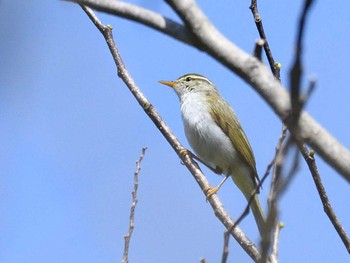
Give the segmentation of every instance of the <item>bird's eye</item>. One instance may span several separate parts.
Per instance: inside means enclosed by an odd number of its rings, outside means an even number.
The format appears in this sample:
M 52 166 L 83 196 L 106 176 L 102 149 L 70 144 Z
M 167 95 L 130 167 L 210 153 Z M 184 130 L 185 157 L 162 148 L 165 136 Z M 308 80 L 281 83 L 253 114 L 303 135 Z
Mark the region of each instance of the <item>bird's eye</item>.
M 185 80 L 188 82 L 192 80 L 192 78 L 191 77 L 187 77 Z

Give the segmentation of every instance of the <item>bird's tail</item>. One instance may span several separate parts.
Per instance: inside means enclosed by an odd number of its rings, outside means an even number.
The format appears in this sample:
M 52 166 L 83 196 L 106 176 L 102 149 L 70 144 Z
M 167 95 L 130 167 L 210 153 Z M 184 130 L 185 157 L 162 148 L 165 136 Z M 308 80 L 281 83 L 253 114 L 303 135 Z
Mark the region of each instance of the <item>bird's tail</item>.
M 252 211 L 256 222 L 260 233 L 260 235 L 262 238 L 265 232 L 266 224 L 266 220 L 261 206 L 257 194 L 255 194 L 252 201 L 250 205 Z M 247 200 L 249 200 L 248 197 Z M 250 199 L 250 196 L 249 197 Z
M 262 209 L 260 202 L 258 198 L 258 194 L 255 194 L 250 204 L 250 207 L 252 211 L 259 230 L 260 236 L 263 237 L 265 230 L 266 226 L 266 222 L 263 210 Z M 250 178 L 245 175 L 234 175 L 236 176 L 232 176 L 234 182 L 238 187 L 244 195 L 248 202 L 250 199 L 252 194 L 255 189 L 254 182 L 253 184 L 251 180 L 249 180 Z

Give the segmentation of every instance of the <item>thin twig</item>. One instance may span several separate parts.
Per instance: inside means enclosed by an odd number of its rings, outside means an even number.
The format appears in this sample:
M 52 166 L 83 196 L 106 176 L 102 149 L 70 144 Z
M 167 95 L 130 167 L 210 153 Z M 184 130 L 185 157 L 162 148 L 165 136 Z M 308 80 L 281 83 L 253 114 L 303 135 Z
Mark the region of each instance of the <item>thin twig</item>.
M 291 166 L 285 176 L 283 180 L 280 181 L 280 184 L 278 189 L 279 193 L 278 194 L 280 195 L 284 193 L 287 189 L 289 186 L 291 181 L 294 177 L 300 165 L 300 156 L 299 151 L 294 142 L 293 137 L 290 137 L 288 141 L 289 141 L 289 144 L 287 150 L 285 154 L 287 157 L 287 155 L 291 156 L 291 154 L 295 154 L 291 157 L 293 161 Z M 289 152 L 293 152 L 291 153 L 289 155 Z
M 127 70 L 113 39 L 112 28 L 110 25 L 104 26 L 90 8 L 82 6 L 83 9 L 102 34 L 106 41 L 116 65 L 118 70 L 118 75 L 124 82 L 148 116 L 154 123 L 178 155 L 190 172 L 205 194 L 205 190 L 209 186 L 209 182 L 188 154 L 181 154 L 185 149 L 162 119 L 156 110 L 143 94 L 134 81 Z M 241 246 L 246 252 L 255 262 L 259 262 L 261 256 L 257 248 L 252 241 L 248 239 L 244 233 L 240 228 L 236 227 L 235 229 L 230 231 L 231 235 L 236 239 Z M 227 229 L 231 228 L 234 222 L 217 196 L 215 195 L 208 200 L 213 209 L 216 216 Z
M 230 233 L 229 231 L 225 231 L 224 234 L 224 242 L 222 258 L 221 262 L 224 263 L 228 262 L 227 261 L 228 256 L 229 252 L 229 243 Z
M 261 62 L 262 58 L 262 49 L 265 43 L 265 40 L 263 39 L 260 39 L 256 40 L 254 49 L 253 54 L 253 56 L 260 60 Z
M 274 168 L 274 172 L 272 177 L 270 191 L 268 198 L 268 212 L 266 220 L 266 231 L 261 241 L 261 246 L 262 262 L 268 259 L 268 253 L 274 242 L 278 242 L 273 240 L 273 234 L 275 230 L 276 225 L 278 222 L 279 209 L 278 208 L 278 202 L 282 195 L 290 184 L 290 182 L 296 173 L 299 165 L 299 154 L 296 148 L 292 137 L 289 137 L 285 144 L 281 146 L 280 150 L 277 154 Z M 287 171 L 283 171 L 285 167 L 286 160 L 292 150 L 294 150 L 294 154 L 293 158 L 292 165 Z M 284 173 L 287 176 L 283 176 Z
M 245 208 L 242 213 L 235 222 L 235 224 L 231 227 L 233 228 L 240 224 L 240 223 L 249 213 L 249 208 L 253 200 L 255 195 L 258 194 L 264 182 L 267 178 L 270 173 L 271 168 L 272 168 L 276 161 L 276 159 L 280 151 L 287 132 L 287 129 L 285 125 L 282 125 L 282 129 L 281 134 L 278 140 L 277 144 L 275 148 L 275 154 L 272 160 L 268 165 L 264 174 L 262 178 L 251 195 Z
M 318 171 L 314 154 L 313 150 L 309 152 L 304 145 L 300 144 L 299 148 L 308 166 L 312 176 L 323 206 L 324 210 L 335 229 L 340 237 L 349 254 L 350 252 L 350 239 L 346 232 L 344 228 L 341 224 L 334 211 L 329 200 Z
M 304 5 L 299 21 L 295 51 L 296 52 L 295 57 L 294 63 L 290 73 L 290 88 L 292 111 L 292 124 L 298 122 L 302 107 L 301 98 L 301 89 L 302 73 L 303 69 L 302 65 L 303 43 L 303 38 L 305 29 L 306 19 L 312 5 L 313 0 L 305 0 Z
M 136 162 L 136 169 L 134 173 L 134 187 L 132 193 L 132 202 L 130 210 L 129 229 L 127 233 L 124 237 L 125 242 L 122 263 L 128 263 L 129 261 L 128 257 L 130 240 L 134 229 L 134 218 L 136 205 L 138 201 L 137 195 L 138 185 L 138 181 L 139 173 L 141 169 L 141 163 L 147 149 L 146 147 L 142 149 L 141 154 L 139 158 Z
M 280 231 L 283 227 L 284 226 L 283 223 L 277 223 L 275 227 L 275 229 L 273 233 L 272 242 L 272 249 L 271 253 L 270 258 L 271 263 L 278 263 L 278 251 L 279 237 Z
M 265 32 L 262 21 L 262 19 L 258 11 L 257 0 L 252 0 L 249 8 L 250 8 L 253 15 L 256 26 L 260 36 L 260 38 L 264 40 L 264 48 L 270 67 L 273 74 L 279 81 L 280 79 L 280 68 L 276 65 L 278 65 L 275 61 L 272 54 L 267 38 Z
M 272 241 L 272 234 L 277 223 L 278 219 L 279 210 L 278 209 L 278 201 L 283 190 L 282 187 L 283 183 L 282 170 L 286 159 L 287 153 L 292 145 L 289 137 L 288 139 L 283 145 L 283 141 L 280 140 L 280 148 L 276 149 L 276 153 L 274 165 L 274 170 L 272 175 L 271 182 L 270 190 L 268 198 L 268 211 L 266 219 L 266 230 L 264 235 L 261 240 L 261 244 L 262 262 L 266 262 L 264 261 L 267 260 Z M 284 124 L 282 129 L 285 133 L 284 138 L 286 135 Z
M 317 83 L 316 77 L 312 77 L 309 79 L 309 83 L 306 92 L 303 94 L 302 95 L 300 99 L 301 107 L 304 108 L 305 108 L 307 101 L 309 101 L 309 99 L 314 91 L 316 86 L 316 81 Z

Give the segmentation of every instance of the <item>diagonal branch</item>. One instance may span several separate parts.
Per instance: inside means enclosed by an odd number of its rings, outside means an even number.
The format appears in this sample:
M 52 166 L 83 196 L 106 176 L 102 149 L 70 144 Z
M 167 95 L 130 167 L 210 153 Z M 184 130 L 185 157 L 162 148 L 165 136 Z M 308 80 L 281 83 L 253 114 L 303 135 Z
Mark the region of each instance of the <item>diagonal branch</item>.
M 187 44 L 195 47 L 201 49 L 200 45 L 195 39 L 192 33 L 183 25 L 178 23 L 155 12 L 139 6 L 124 2 L 120 1 L 100 0 L 64 0 L 67 1 L 74 2 L 88 6 L 96 10 L 128 19 L 129 20 L 134 21 L 147 26 L 165 34 Z
M 257 0 L 252 0 L 249 8 L 251 9 L 254 19 L 255 23 L 261 39 L 264 40 L 264 48 L 270 67 L 273 74 L 276 78 L 280 80 L 280 67 L 278 67 L 278 63 L 276 63 L 273 57 L 268 41 L 266 37 L 265 31 L 263 26 L 261 17 L 258 11 Z
M 314 156 L 314 152 L 312 151 L 309 152 L 306 147 L 302 144 L 298 142 L 298 147 L 306 162 L 308 166 L 312 176 L 323 206 L 324 210 L 334 227 L 346 248 L 349 254 L 350 252 L 350 239 L 345 230 L 341 224 L 335 213 L 329 200 L 321 179 L 316 165 L 316 161 Z
M 118 70 L 118 75 L 124 82 L 140 105 L 148 116 L 154 123 L 181 159 L 184 164 L 188 169 L 205 194 L 205 190 L 209 185 L 208 181 L 196 164 L 188 154 L 184 155 L 180 153 L 185 149 L 162 119 L 156 110 L 143 94 L 134 81 L 127 70 L 122 60 L 113 38 L 111 25 L 104 26 L 90 8 L 80 5 L 101 33 L 105 39 L 112 55 Z M 218 197 L 215 195 L 208 200 L 213 209 L 215 214 L 225 227 L 230 230 L 231 235 L 236 239 L 241 246 L 246 252 L 255 262 L 259 262 L 261 256 L 256 246 L 250 241 L 239 227 L 231 229 L 234 224 L 234 222 L 225 209 Z

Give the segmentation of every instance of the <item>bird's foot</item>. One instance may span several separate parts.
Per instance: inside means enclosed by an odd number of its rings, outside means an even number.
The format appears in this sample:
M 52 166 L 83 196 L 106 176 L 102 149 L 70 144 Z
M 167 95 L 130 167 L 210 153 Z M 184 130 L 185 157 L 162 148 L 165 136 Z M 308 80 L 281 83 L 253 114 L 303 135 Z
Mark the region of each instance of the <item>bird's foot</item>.
M 182 158 L 186 156 L 187 155 L 192 156 L 192 154 L 188 149 L 184 148 L 180 150 L 179 153 Z
M 215 194 L 219 191 L 220 187 L 214 187 L 208 186 L 204 188 L 204 191 L 206 195 L 206 199 L 208 202 L 208 200 L 211 196 Z

